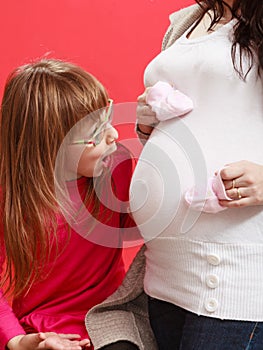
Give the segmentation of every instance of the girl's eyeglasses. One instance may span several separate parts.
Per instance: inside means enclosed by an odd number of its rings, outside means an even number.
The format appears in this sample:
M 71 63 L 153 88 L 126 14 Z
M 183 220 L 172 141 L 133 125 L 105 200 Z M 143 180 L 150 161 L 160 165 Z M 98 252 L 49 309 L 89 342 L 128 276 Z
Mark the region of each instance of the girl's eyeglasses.
M 91 139 L 86 140 L 84 139 L 71 142 L 71 145 L 85 145 L 95 147 L 100 144 L 103 138 L 105 128 L 108 123 L 111 123 L 112 117 L 113 104 L 113 100 L 109 98 L 107 107 L 105 107 L 105 116 L 102 121 L 95 130 L 93 135 L 92 135 Z

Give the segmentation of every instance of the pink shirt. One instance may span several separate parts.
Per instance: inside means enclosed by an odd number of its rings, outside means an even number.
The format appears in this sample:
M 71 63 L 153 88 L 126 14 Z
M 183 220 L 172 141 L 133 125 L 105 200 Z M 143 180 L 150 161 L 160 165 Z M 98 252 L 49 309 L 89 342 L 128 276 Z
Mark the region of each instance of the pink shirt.
M 11 308 L 4 298 L 0 298 L 0 350 L 4 350 L 6 343 L 13 337 L 20 334 L 51 331 L 63 333 L 78 333 L 84 338 L 88 337 L 84 322 L 85 315 L 90 308 L 103 300 L 113 293 L 122 281 L 125 273 L 121 248 L 107 247 L 97 244 L 96 240 L 92 242 L 84 238 L 72 229 L 70 240 L 63 252 L 54 263 L 52 269 L 47 265 L 49 273 L 45 279 L 34 284 L 27 295 L 14 300 Z M 128 201 L 128 193 L 130 180 L 133 168 L 131 158 L 120 164 L 113 173 L 116 195 L 122 201 Z M 110 233 L 114 233 L 120 239 L 120 227 L 129 227 L 134 226 L 133 220 L 126 214 L 120 214 L 123 202 L 119 202 L 119 207 L 113 211 L 107 210 L 107 218 L 106 227 L 110 226 Z M 62 247 L 67 235 L 67 225 L 61 216 L 58 220 L 57 234 Z M 128 157 L 123 147 L 119 146 L 119 152 L 115 154 L 113 165 Z M 92 233 L 94 237 L 106 234 L 105 225 L 98 224 Z M 77 182 L 80 194 L 84 195 L 87 184 L 87 178 L 81 178 Z M 69 186 L 70 193 L 76 182 L 72 181 Z

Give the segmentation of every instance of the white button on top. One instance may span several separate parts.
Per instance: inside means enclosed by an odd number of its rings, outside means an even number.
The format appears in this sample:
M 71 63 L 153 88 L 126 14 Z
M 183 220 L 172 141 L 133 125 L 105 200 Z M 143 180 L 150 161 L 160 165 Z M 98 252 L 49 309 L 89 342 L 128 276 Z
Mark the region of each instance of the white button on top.
M 205 309 L 209 312 L 215 312 L 217 310 L 218 306 L 218 301 L 214 298 L 208 298 L 205 302 Z
M 209 288 L 217 288 L 219 284 L 219 279 L 217 275 L 211 274 L 212 275 L 207 275 L 206 278 L 206 283 Z
M 215 254 L 210 254 L 207 256 L 207 260 L 209 264 L 216 266 L 220 264 L 221 260 L 219 256 Z

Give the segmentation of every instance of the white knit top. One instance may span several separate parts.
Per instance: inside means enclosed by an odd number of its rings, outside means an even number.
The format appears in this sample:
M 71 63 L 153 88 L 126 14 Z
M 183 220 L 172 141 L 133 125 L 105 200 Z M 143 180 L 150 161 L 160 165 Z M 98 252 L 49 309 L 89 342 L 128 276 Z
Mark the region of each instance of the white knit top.
M 175 304 L 197 314 L 226 319 L 263 321 L 263 206 L 229 209 L 216 214 L 199 213 L 188 208 L 184 199 L 184 192 L 195 185 L 199 192 L 205 193 L 207 178 L 227 163 L 244 160 L 263 164 L 263 92 L 262 81 L 258 78 L 256 65 L 252 68 L 245 82 L 241 80 L 233 68 L 231 57 L 231 37 L 235 20 L 232 21 L 211 34 L 193 39 L 188 39 L 185 34 L 166 50 L 160 53 L 147 67 L 145 73 L 145 86 L 151 86 L 159 80 L 169 82 L 191 98 L 194 102 L 194 110 L 184 117 L 162 122 L 154 131 L 144 148 L 135 171 L 131 186 L 131 209 L 145 239 L 147 247 L 146 258 L 145 292 L 149 295 Z

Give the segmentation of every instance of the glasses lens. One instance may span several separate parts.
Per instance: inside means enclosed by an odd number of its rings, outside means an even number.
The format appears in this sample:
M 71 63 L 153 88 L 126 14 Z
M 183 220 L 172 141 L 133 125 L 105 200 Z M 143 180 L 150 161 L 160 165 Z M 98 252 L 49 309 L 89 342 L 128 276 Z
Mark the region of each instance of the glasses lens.
M 98 129 L 98 131 L 93 137 L 93 142 L 96 147 L 101 141 L 102 141 L 104 133 L 104 129 L 100 129 L 100 132 Z
M 71 144 L 84 144 L 88 145 L 97 146 L 102 140 L 104 135 L 105 129 L 106 129 L 108 124 L 111 124 L 112 120 L 113 102 L 112 98 L 108 100 L 108 104 L 104 109 L 103 107 L 103 111 L 100 115 L 99 121 L 97 118 L 95 129 L 91 138 L 92 139 L 86 140 L 81 140 L 75 141 Z
M 109 103 L 107 107 L 106 106 L 103 112 L 104 116 L 101 123 L 98 127 L 93 136 L 94 145 L 98 145 L 102 140 L 104 135 L 105 129 L 106 129 L 108 124 L 112 122 L 113 99 L 112 101 L 110 98 Z

